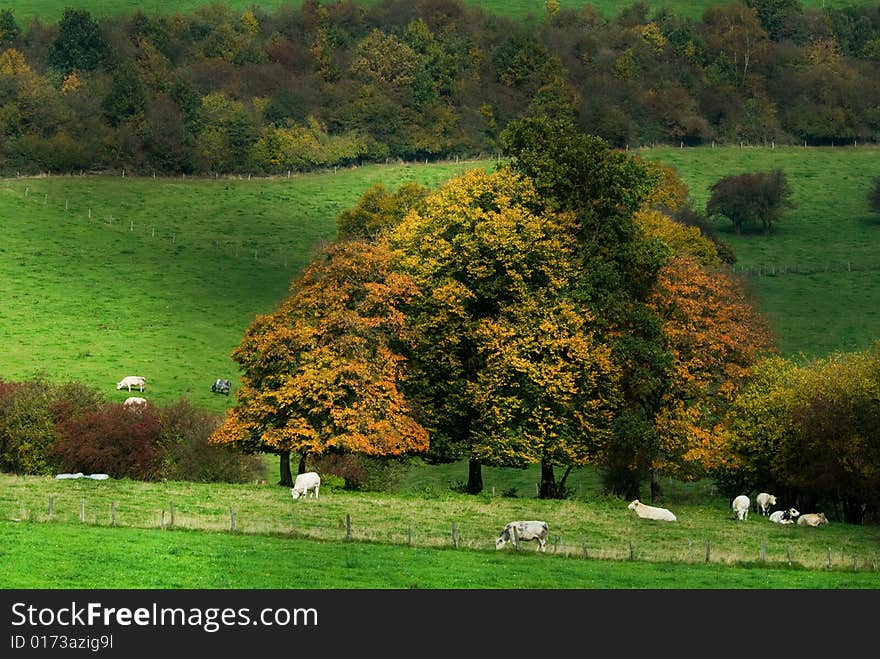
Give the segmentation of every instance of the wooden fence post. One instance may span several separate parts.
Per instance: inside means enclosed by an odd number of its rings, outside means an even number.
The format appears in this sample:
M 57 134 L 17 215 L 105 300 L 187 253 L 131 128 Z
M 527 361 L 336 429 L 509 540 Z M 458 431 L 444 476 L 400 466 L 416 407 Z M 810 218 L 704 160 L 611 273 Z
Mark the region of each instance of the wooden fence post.
M 706 544 L 705 562 L 708 563 L 710 562 L 710 539 L 707 539 Z
M 407 542 L 408 546 L 412 546 L 412 524 L 411 521 L 408 525 L 408 527 Z
M 295 506 L 292 506 L 291 511 L 291 530 L 295 532 Z
M 116 522 L 115 509 L 115 502 L 111 502 L 110 509 L 111 527 L 116 527 L 117 526 Z
M 832 568 L 832 552 L 830 547 L 828 547 L 828 553 L 827 568 L 830 569 Z
M 766 544 L 765 540 L 762 539 L 761 543 L 760 552 L 760 559 L 762 563 L 765 562 L 766 558 Z
M 54 496 L 50 496 L 49 498 L 48 507 L 48 515 L 50 519 L 53 516 L 54 512 Z
M 351 519 L 350 514 L 346 513 L 346 541 L 350 541 L 352 536 L 351 531 Z
M 163 508 L 161 511 L 161 516 L 160 527 L 164 530 L 166 527 L 166 512 Z M 234 523 L 233 526 L 234 528 Z
M 235 530 L 235 512 L 233 508 L 230 508 L 230 531 L 234 532 Z
M 174 527 L 175 521 L 175 516 L 173 500 L 172 500 L 168 503 L 170 504 L 169 508 L 170 516 L 170 525 Z
M 786 545 L 786 550 L 787 562 L 790 567 L 792 564 L 791 554 L 790 547 L 789 545 Z
M 514 541 L 514 545 L 516 550 L 519 550 L 520 547 L 519 542 L 519 538 L 517 529 L 515 525 L 511 527 L 511 528 L 513 535 Z
M 85 522 L 85 501 L 83 497 L 81 500 L 81 505 L 80 518 L 81 522 Z
M 629 560 L 633 560 L 635 559 L 634 546 L 633 542 L 631 540 L 629 543 Z
M 459 540 L 456 525 L 453 521 L 451 525 L 452 533 L 452 540 L 454 548 L 458 548 L 459 544 Z

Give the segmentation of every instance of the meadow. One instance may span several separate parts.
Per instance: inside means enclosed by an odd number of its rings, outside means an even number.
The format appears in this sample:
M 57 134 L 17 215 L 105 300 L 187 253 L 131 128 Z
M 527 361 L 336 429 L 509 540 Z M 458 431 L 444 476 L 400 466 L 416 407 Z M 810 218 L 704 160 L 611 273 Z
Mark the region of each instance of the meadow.
M 678 589 L 745 588 L 859 589 L 880 587 L 880 527 L 833 523 L 824 527 L 781 526 L 755 514 L 738 523 L 725 500 L 702 493 L 670 490 L 664 501 L 679 515 L 676 524 L 639 520 L 621 500 L 584 489 L 580 497 L 556 502 L 529 497 L 471 496 L 439 488 L 389 493 L 348 491 L 324 486 L 318 499 L 292 501 L 287 489 L 274 486 L 77 480 L 0 475 L 0 552 L 4 566 L 0 588 L 544 588 L 673 588 Z M 524 518 L 546 519 L 551 528 L 546 554 L 537 553 L 533 542 L 497 552 L 493 542 L 507 521 Z
M 182 0 L 172 3 L 161 0 L 90 0 L 75 6 L 89 10 L 94 16 L 108 16 L 131 13 L 138 9 L 146 14 L 192 13 L 201 8 L 213 4 L 215 0 Z M 25 25 L 36 18 L 45 23 L 57 21 L 63 14 L 64 9 L 72 4 L 66 0 L 6 0 L 3 7 L 12 9 L 18 22 Z M 485 12 L 520 20 L 530 17 L 541 19 L 545 16 L 544 2 L 533 0 L 464 0 L 464 5 L 481 7 Z M 728 4 L 723 0 L 649 0 L 645 3 L 652 10 L 664 8 L 693 19 L 700 19 L 707 8 L 721 4 Z M 601 16 L 611 19 L 632 3 L 613 0 L 595 0 L 591 3 L 580 0 L 558 0 L 560 7 L 568 9 L 577 9 L 589 4 L 596 8 Z M 227 0 L 221 3 L 237 11 L 242 11 L 258 7 L 270 12 L 289 6 L 300 6 L 301 2 L 293 2 L 238 0 Z M 801 4 L 805 7 L 823 8 L 839 8 L 872 4 L 870 0 L 803 0 Z M 362 0 L 364 4 L 376 4 L 379 0 Z

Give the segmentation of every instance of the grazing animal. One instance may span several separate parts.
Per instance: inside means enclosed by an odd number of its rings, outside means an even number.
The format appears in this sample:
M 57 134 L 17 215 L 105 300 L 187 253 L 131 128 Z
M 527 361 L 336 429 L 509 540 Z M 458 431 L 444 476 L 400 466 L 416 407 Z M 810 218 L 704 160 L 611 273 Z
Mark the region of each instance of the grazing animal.
M 143 393 L 146 383 L 145 378 L 141 376 L 127 376 L 117 383 L 117 391 L 127 387 L 129 393 L 133 387 L 137 387 Z
M 824 513 L 809 513 L 800 515 L 797 520 L 797 525 L 804 525 L 813 526 L 826 525 L 829 523 Z
M 628 505 L 628 509 L 635 511 L 640 518 L 647 519 L 665 521 L 677 521 L 676 517 L 672 512 L 667 509 L 652 506 L 641 503 L 637 498 Z
M 308 498 L 308 494 L 311 490 L 317 500 L 320 483 L 320 476 L 315 472 L 306 472 L 298 475 L 291 490 L 292 499 L 296 500 L 301 497 Z
M 546 552 L 546 541 L 549 529 L 548 524 L 543 521 L 516 521 L 506 524 L 501 534 L 496 540 L 496 550 L 503 549 L 506 544 L 511 542 L 515 544 L 519 541 L 529 541 L 533 540 L 537 541 L 536 551 Z
M 221 379 L 216 379 L 214 383 L 212 384 L 211 388 L 211 392 L 224 394 L 228 396 L 230 393 L 231 387 L 231 383 L 229 380 Z
M 769 519 L 771 522 L 783 524 L 794 524 L 800 513 L 795 508 L 789 508 L 791 509 L 775 511 L 769 515 Z
M 750 499 L 745 495 L 739 495 L 732 501 L 732 508 L 734 511 L 738 520 L 746 520 L 747 518 L 750 506 Z
M 124 406 L 129 407 L 139 406 L 147 404 L 147 399 L 140 397 L 129 397 L 123 402 Z
M 763 492 L 757 495 L 756 500 L 757 512 L 758 512 L 766 516 L 770 514 L 770 507 L 777 504 L 776 496 L 774 495 Z

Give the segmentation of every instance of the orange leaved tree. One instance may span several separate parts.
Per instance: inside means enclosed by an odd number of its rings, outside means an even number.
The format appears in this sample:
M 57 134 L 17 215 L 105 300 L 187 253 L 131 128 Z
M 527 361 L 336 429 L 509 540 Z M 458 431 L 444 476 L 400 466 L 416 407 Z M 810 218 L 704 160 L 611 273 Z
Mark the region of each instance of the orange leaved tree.
M 244 371 L 236 405 L 228 411 L 224 424 L 212 435 L 213 442 L 233 444 L 247 451 L 273 452 L 281 455 L 281 484 L 291 484 L 289 454 L 300 454 L 300 471 L 304 471 L 307 456 L 336 452 L 383 456 L 399 456 L 428 449 L 428 433 L 415 419 L 401 389 L 405 376 L 406 325 L 399 306 L 411 298 L 415 289 L 410 278 L 389 270 L 389 252 L 383 244 L 345 241 L 328 246 L 291 286 L 291 293 L 274 313 L 257 317 L 232 355 Z

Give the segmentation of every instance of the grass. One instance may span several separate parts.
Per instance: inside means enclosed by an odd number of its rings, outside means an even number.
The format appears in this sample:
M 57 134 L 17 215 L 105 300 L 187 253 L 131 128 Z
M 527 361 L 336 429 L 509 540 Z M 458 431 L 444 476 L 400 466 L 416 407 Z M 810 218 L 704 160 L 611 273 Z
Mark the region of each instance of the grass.
M 218 376 L 237 381 L 237 366 L 229 355 L 256 314 L 270 312 L 286 294 L 289 285 L 322 242 L 335 238 L 335 216 L 377 181 L 393 189 L 408 180 L 431 186 L 464 170 L 465 164 L 373 166 L 275 179 L 182 180 L 122 177 L 49 177 L 0 180 L 0 217 L 4 226 L 0 253 L 0 329 L 5 341 L 1 378 L 24 379 L 42 374 L 51 381 L 80 380 L 122 400 L 130 394 L 115 391 L 115 383 L 126 375 L 144 375 L 147 380 L 147 397 L 161 404 L 186 396 L 195 404 L 220 411 L 235 398 L 212 394 L 209 387 Z
M 758 516 L 736 523 L 725 499 L 710 496 L 697 503 L 679 502 L 671 491 L 664 501 L 680 518 L 674 525 L 636 519 L 622 500 L 587 494 L 583 498 L 560 501 L 463 495 L 448 491 L 423 494 L 359 492 L 323 487 L 320 498 L 293 503 L 286 488 L 274 486 L 75 480 L 0 475 L 0 553 L 5 567 L 0 586 L 12 588 L 638 588 L 647 584 L 659 588 L 880 588 L 880 527 L 837 524 L 816 528 L 777 526 Z M 546 555 L 536 555 L 533 542 L 520 550 L 495 551 L 494 539 L 506 521 L 522 518 L 547 519 L 551 532 Z M 114 504 L 116 527 L 111 525 L 109 510 Z M 230 524 L 230 507 L 236 511 L 235 529 Z M 170 502 L 175 508 L 174 526 L 170 524 Z M 89 547 L 88 552 L 71 552 L 74 546 Z M 457 546 L 452 541 L 452 524 L 456 524 Z M 165 527 L 160 524 L 160 510 L 166 510 Z M 705 561 L 707 540 L 710 546 L 710 562 Z M 767 562 L 759 561 L 762 542 Z
M 188 14 L 211 4 L 213 0 L 182 0 L 172 3 L 162 0 L 90 0 L 75 4 L 76 8 L 87 9 L 95 16 L 107 16 L 131 13 L 138 9 L 149 15 L 155 13 L 166 14 L 177 13 Z M 65 8 L 71 6 L 70 0 L 6 0 L 2 6 L 12 9 L 17 20 L 21 25 L 27 25 L 32 19 L 39 19 L 44 22 L 55 22 L 62 16 Z M 537 0 L 464 0 L 464 5 L 481 7 L 485 12 L 509 17 L 519 20 L 531 16 L 540 19 L 545 16 L 544 3 Z M 648 0 L 646 4 L 653 10 L 667 8 L 676 13 L 695 19 L 700 19 L 707 8 L 721 4 L 729 4 L 723 0 Z M 582 0 L 559 0 L 560 7 L 577 9 L 589 4 L 595 7 L 603 17 L 611 19 L 632 3 L 613 0 L 597 0 L 587 3 Z M 298 7 L 302 3 L 273 1 L 255 2 L 251 0 L 227 0 L 224 4 L 237 11 L 242 11 L 256 7 L 272 12 L 279 8 L 292 5 Z M 821 7 L 838 8 L 871 4 L 871 0 L 803 0 L 802 5 L 806 8 L 817 8 Z M 376 4 L 379 0 L 366 0 L 363 4 Z
M 754 273 L 748 277 L 755 292 L 758 306 L 771 323 L 781 352 L 789 357 L 819 357 L 834 351 L 854 351 L 872 348 L 880 333 L 880 217 L 868 211 L 867 195 L 872 179 L 880 174 L 880 151 L 876 147 L 778 148 L 748 148 L 648 149 L 642 155 L 675 166 L 688 186 L 696 206 L 703 209 L 710 194 L 708 187 L 723 176 L 782 168 L 789 180 L 797 208 L 787 211 L 770 237 L 757 232 L 734 235 L 729 225 L 721 225 L 722 237 L 733 245 L 738 258 L 737 269 L 748 268 Z

